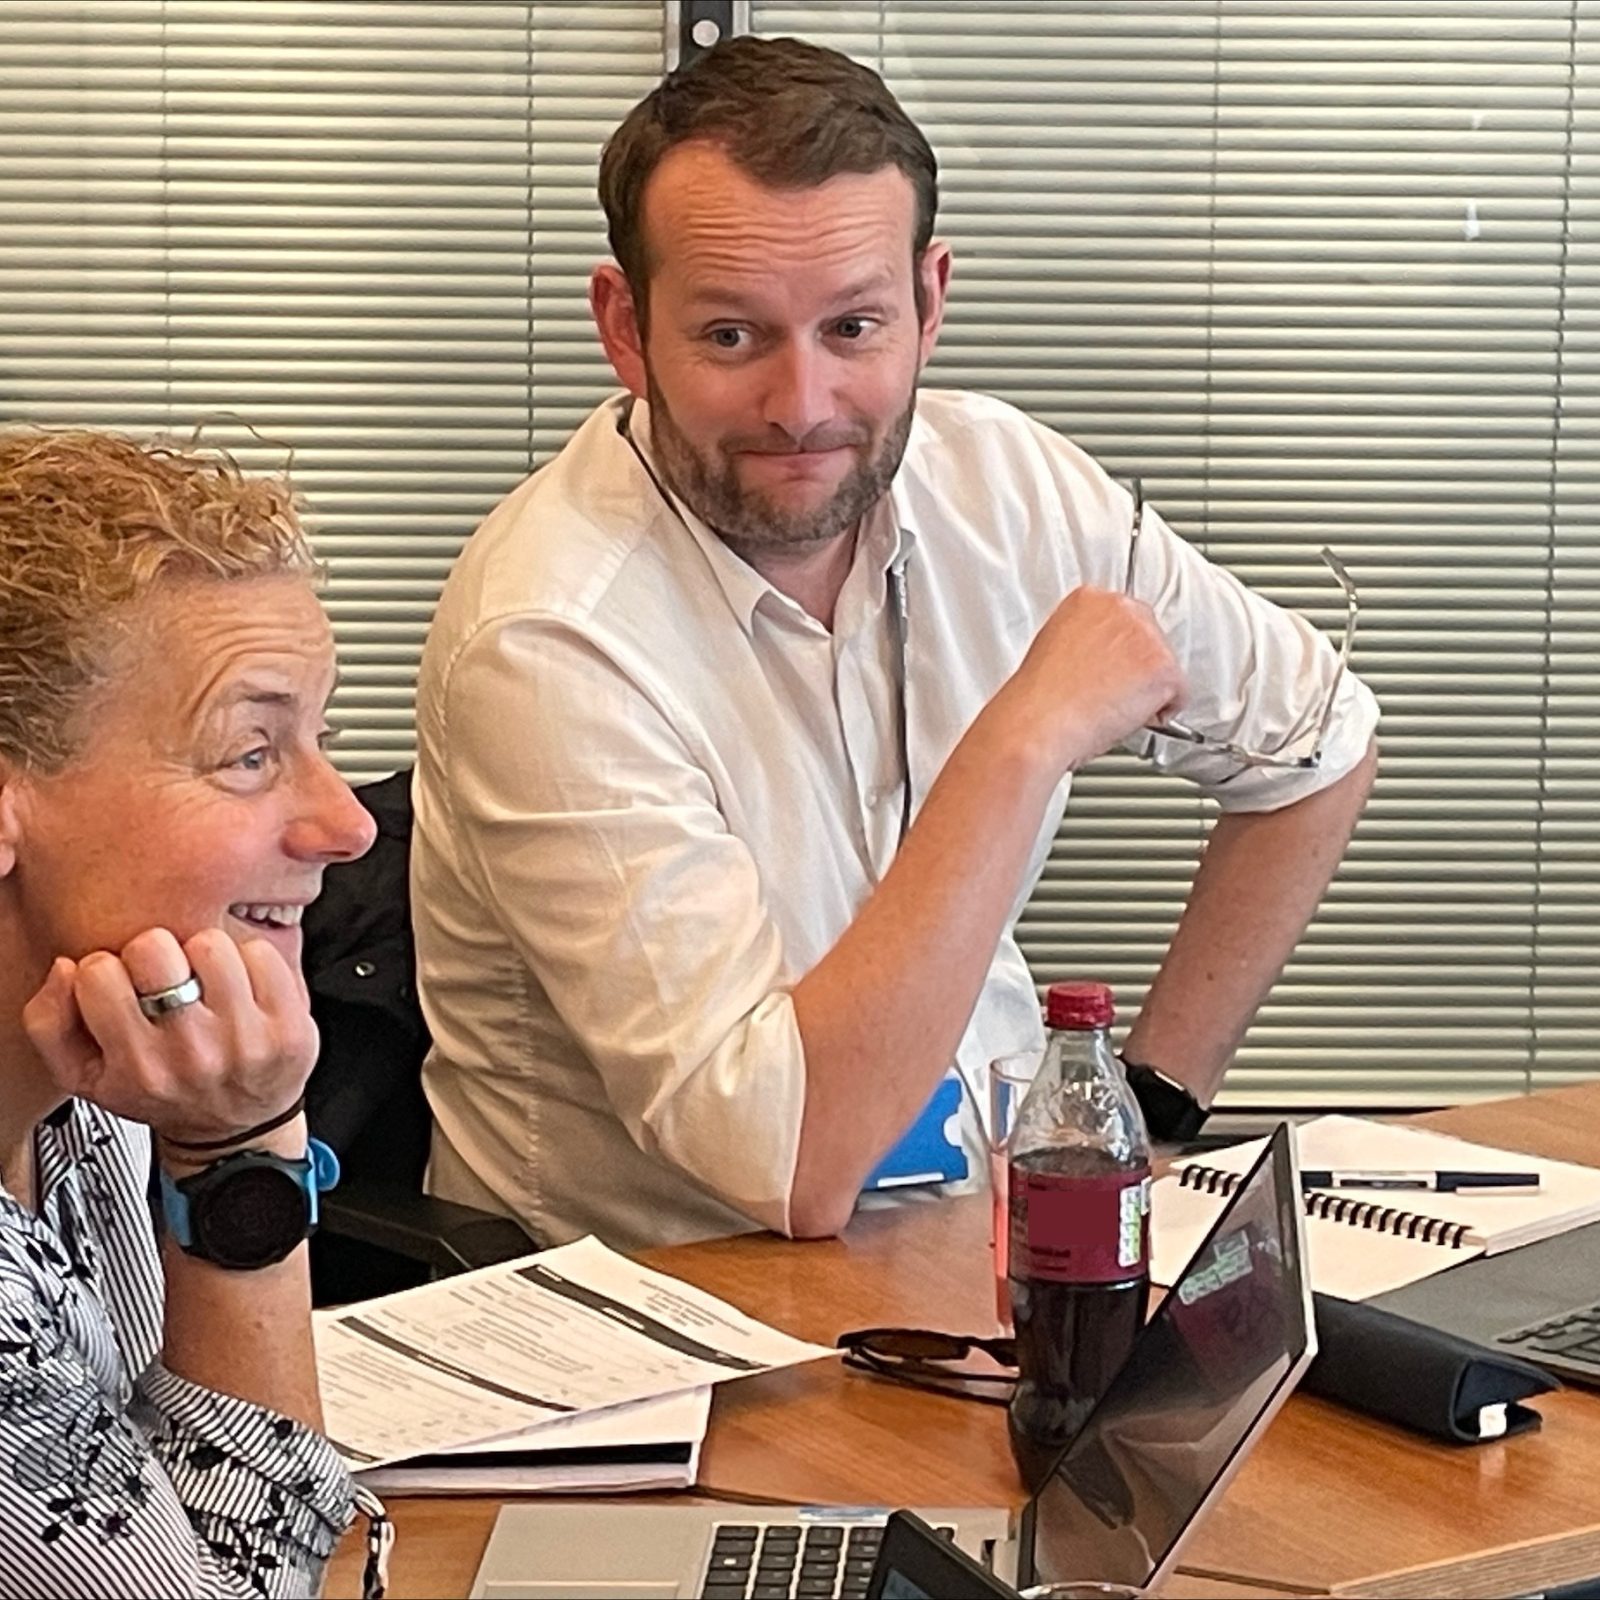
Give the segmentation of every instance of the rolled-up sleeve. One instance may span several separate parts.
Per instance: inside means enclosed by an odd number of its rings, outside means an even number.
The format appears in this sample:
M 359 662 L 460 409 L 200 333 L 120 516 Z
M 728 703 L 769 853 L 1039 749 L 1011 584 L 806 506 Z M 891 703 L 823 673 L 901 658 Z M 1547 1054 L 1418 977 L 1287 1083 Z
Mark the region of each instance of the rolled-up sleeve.
M 1180 719 L 1193 730 L 1243 749 L 1269 755 L 1309 753 L 1333 687 L 1334 699 L 1316 766 L 1301 768 L 1253 765 L 1181 740 L 1137 732 L 1121 746 L 1158 768 L 1193 781 L 1225 811 L 1275 811 L 1335 783 L 1362 762 L 1380 717 L 1372 691 L 1350 669 L 1341 670 L 1338 649 L 1304 618 L 1269 601 L 1205 558 L 1169 527 L 1147 502 L 1131 576 L 1132 592 L 1151 606 L 1187 680 L 1188 696 Z M 1075 445 L 1037 423 L 1030 423 L 1042 499 L 1062 508 L 1066 519 L 1061 557 L 1067 589 L 1080 583 L 1121 592 L 1128 580 L 1133 505 L 1130 494 Z M 1342 607 L 1342 594 L 1331 574 L 1326 575 L 1329 600 Z
M 633 1141 L 757 1224 L 785 1232 L 805 1091 L 804 1055 L 785 972 L 782 940 L 765 903 L 757 864 L 718 806 L 713 757 L 691 747 L 682 712 L 639 683 L 600 644 L 562 622 L 519 617 L 479 627 L 450 664 L 441 721 L 456 843 L 489 893 L 511 941 L 602 1081 L 604 1092 Z
M 157 1366 L 143 1375 L 126 1407 L 103 1387 L 63 1328 L 60 1309 L 48 1302 L 28 1273 L 0 1268 L 0 1595 L 304 1596 L 320 1591 L 324 1564 L 355 1511 L 351 1478 L 327 1441 L 290 1419 L 186 1382 Z
M 1250 765 L 1178 740 L 1142 734 L 1129 743 L 1159 768 L 1192 779 L 1225 811 L 1267 811 L 1281 808 L 1337 782 L 1362 761 L 1378 723 L 1378 705 L 1370 690 L 1349 669 L 1341 672 L 1338 650 L 1304 618 L 1272 603 L 1199 554 L 1147 506 L 1135 575 L 1134 591 L 1151 605 L 1186 675 L 1190 695 L 1180 719 L 1195 730 L 1255 752 L 1296 754 L 1311 750 L 1332 690 L 1335 698 L 1316 767 L 1297 768 Z M 1330 597 L 1341 594 L 1329 575 Z

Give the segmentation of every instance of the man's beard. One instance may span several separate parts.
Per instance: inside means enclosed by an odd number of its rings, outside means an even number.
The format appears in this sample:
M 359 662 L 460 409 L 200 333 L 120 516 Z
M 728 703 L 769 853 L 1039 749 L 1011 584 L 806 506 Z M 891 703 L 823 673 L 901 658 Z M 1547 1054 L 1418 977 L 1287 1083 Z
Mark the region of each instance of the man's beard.
M 825 504 L 805 512 L 785 510 L 760 493 L 742 487 L 731 452 L 738 450 L 792 452 L 795 446 L 769 438 L 739 438 L 720 446 L 717 456 L 708 458 L 693 446 L 678 427 L 652 374 L 648 386 L 652 442 L 669 486 L 699 518 L 741 556 L 800 552 L 826 543 L 855 526 L 888 489 L 903 458 L 915 410 L 915 390 L 873 459 L 858 459 Z M 857 447 L 870 442 L 870 431 L 861 425 L 819 431 L 799 443 L 804 450 Z

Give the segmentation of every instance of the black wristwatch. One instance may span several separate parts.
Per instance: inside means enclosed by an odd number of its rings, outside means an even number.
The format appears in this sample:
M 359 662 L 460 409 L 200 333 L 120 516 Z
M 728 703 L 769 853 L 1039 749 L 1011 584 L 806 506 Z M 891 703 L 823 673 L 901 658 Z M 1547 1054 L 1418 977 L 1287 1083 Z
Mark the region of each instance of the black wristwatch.
M 1119 1057 L 1122 1061 L 1127 1081 L 1142 1111 L 1148 1132 L 1153 1139 L 1163 1142 L 1184 1142 L 1195 1138 L 1205 1123 L 1209 1112 L 1184 1085 L 1153 1067 Z
M 306 1156 L 297 1160 L 260 1150 L 237 1151 L 186 1177 L 175 1180 L 162 1169 L 160 1183 L 164 1216 L 174 1241 L 188 1254 L 231 1270 L 255 1270 L 283 1260 L 316 1229 L 319 1214 L 318 1195 L 335 1187 L 340 1172 L 337 1157 L 325 1144 L 310 1138 Z

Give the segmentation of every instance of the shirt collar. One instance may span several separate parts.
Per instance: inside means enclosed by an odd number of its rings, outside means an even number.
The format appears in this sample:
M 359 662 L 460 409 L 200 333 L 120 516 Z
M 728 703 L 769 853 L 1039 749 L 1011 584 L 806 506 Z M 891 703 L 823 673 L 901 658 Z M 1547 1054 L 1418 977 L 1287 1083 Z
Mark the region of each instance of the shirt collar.
M 650 490 L 673 522 L 680 520 L 701 550 L 732 611 L 748 634 L 753 631 L 755 613 L 763 602 L 791 613 L 799 608 L 750 565 L 734 554 L 714 531 L 667 486 L 658 464 L 651 435 L 649 407 L 645 401 L 624 396 L 617 403 L 617 429 L 622 438 L 632 440 L 654 487 Z M 867 513 L 851 572 L 866 561 L 881 575 L 903 571 L 917 540 L 902 487 L 906 467 L 903 462 L 887 494 Z M 921 424 L 914 418 L 912 432 L 914 438 Z
M 903 571 L 924 531 L 925 521 L 917 509 L 917 498 L 912 491 L 921 474 L 923 455 L 928 446 L 928 427 L 918 411 L 914 411 L 905 449 L 887 497 L 898 539 L 889 567 L 896 571 Z

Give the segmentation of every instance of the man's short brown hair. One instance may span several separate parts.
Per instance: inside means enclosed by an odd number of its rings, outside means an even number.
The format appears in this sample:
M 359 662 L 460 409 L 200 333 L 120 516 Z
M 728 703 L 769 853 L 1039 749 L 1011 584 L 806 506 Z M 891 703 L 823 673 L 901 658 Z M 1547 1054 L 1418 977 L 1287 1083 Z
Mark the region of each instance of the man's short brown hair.
M 807 188 L 844 173 L 871 174 L 893 164 L 913 185 L 916 201 L 912 262 L 919 262 L 931 239 L 937 207 L 937 163 L 926 138 L 874 71 L 835 51 L 794 39 L 739 35 L 722 42 L 688 66 L 672 72 L 628 114 L 605 146 L 600 166 L 599 195 L 607 217 L 611 249 L 630 286 L 642 322 L 651 264 L 643 226 L 643 197 L 649 178 L 671 148 L 695 140 L 713 143 L 754 180 L 775 188 Z

